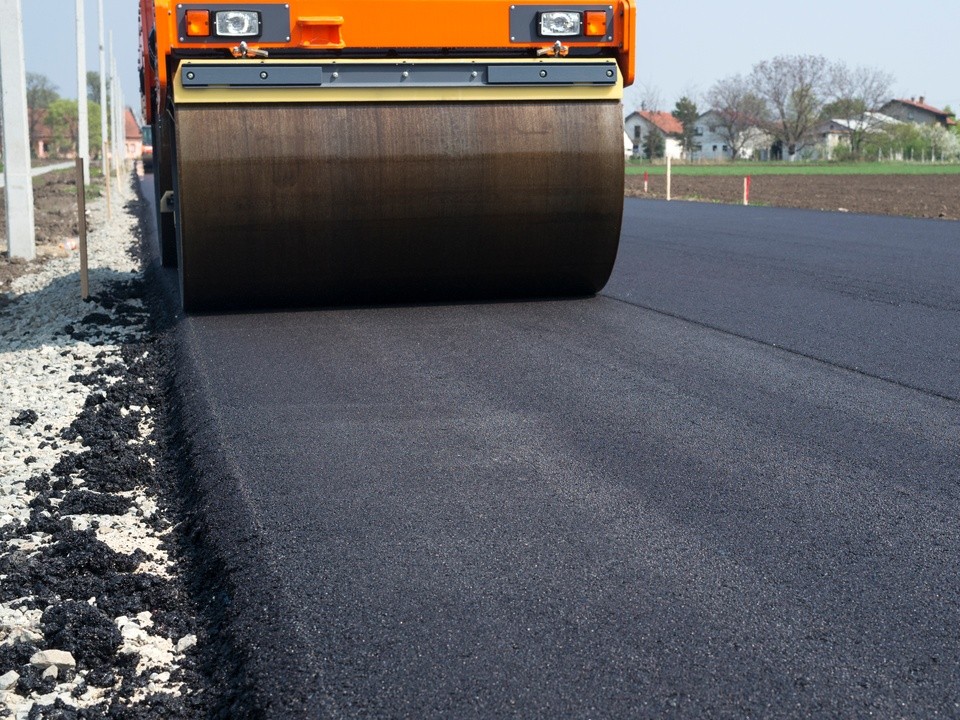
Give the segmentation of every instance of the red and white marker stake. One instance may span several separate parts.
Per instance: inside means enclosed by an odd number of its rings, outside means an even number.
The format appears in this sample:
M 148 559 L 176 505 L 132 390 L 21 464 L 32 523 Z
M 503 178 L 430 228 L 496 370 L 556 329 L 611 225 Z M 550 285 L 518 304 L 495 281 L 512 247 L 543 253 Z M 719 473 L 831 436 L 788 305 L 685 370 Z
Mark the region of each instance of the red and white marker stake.
M 751 176 L 746 176 L 744 179 L 743 202 L 743 205 L 749 205 L 750 192 L 751 186 Z
M 666 200 L 671 202 L 672 196 L 672 160 L 670 156 L 667 156 L 666 185 Z
M 649 175 L 647 171 L 645 171 L 643 177 L 643 184 L 644 190 L 643 190 L 645 194 L 648 193 L 648 189 Z

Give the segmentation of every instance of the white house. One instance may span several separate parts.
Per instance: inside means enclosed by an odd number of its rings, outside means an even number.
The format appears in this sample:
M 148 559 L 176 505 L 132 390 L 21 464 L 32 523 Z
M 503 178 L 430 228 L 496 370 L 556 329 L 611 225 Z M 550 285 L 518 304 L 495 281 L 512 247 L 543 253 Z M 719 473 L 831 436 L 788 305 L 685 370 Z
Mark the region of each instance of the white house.
M 831 160 L 834 156 L 837 147 L 844 143 L 849 145 L 851 134 L 879 132 L 899 123 L 900 121 L 883 113 L 873 112 L 867 112 L 860 118 L 847 119 L 837 118 L 824 121 L 816 129 L 818 143 L 812 150 L 810 157 L 814 159 Z
M 634 156 L 642 156 L 644 145 L 650 132 L 655 130 L 661 133 L 665 139 L 665 156 L 674 159 L 680 159 L 683 155 L 681 137 L 683 130 L 683 125 L 671 114 L 666 112 L 638 110 L 627 116 L 625 120 L 625 129 L 627 136 L 631 139 Z
M 730 138 L 724 134 L 722 118 L 717 110 L 708 110 L 697 118 L 694 128 L 693 160 L 733 160 L 733 149 L 730 144 Z M 740 133 L 737 139 L 740 146 L 739 159 L 751 159 L 765 161 L 770 159 L 773 138 L 758 127 L 750 127 Z

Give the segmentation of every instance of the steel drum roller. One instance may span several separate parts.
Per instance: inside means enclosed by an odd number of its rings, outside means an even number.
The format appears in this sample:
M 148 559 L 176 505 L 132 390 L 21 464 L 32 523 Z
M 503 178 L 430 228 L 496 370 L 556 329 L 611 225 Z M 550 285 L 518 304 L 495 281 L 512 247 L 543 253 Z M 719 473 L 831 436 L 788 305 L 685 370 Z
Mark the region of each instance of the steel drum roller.
M 177 213 L 178 235 L 192 239 L 179 249 L 184 309 L 215 310 L 256 306 L 305 305 L 590 294 L 602 289 L 613 267 L 619 239 L 624 181 L 621 106 L 619 102 L 558 102 L 206 104 L 181 105 L 176 111 Z

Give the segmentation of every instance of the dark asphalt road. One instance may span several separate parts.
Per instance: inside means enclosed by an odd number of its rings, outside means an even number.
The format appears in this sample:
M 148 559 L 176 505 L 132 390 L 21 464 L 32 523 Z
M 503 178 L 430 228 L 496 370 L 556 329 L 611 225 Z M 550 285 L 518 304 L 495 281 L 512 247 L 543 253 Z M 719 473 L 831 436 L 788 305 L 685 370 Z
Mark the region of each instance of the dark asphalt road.
M 831 363 L 956 400 L 960 399 L 960 223 L 874 216 L 847 216 L 799 210 L 756 208 L 689 203 L 678 210 L 660 201 L 627 202 L 618 266 L 605 294 Z
M 236 662 L 246 674 L 245 710 L 271 717 L 741 717 L 812 716 L 949 717 L 960 715 L 960 466 L 958 358 L 960 225 L 778 210 L 629 201 L 619 264 L 605 296 L 573 301 L 360 309 L 179 318 L 183 423 L 195 444 L 188 450 L 210 539 L 231 586 L 228 630 L 246 654 Z

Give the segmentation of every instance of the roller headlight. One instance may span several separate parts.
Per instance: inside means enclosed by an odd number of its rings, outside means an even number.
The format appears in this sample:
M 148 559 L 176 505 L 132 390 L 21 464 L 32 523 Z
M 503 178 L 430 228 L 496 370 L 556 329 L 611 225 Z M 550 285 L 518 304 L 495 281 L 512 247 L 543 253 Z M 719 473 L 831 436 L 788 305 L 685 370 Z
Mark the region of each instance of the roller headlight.
M 260 20 L 258 12 L 248 11 L 220 11 L 215 14 L 216 35 L 227 37 L 251 37 L 260 35 Z
M 540 35 L 547 37 L 570 36 L 576 36 L 580 34 L 581 30 L 581 14 L 578 12 L 558 11 L 540 12 Z

